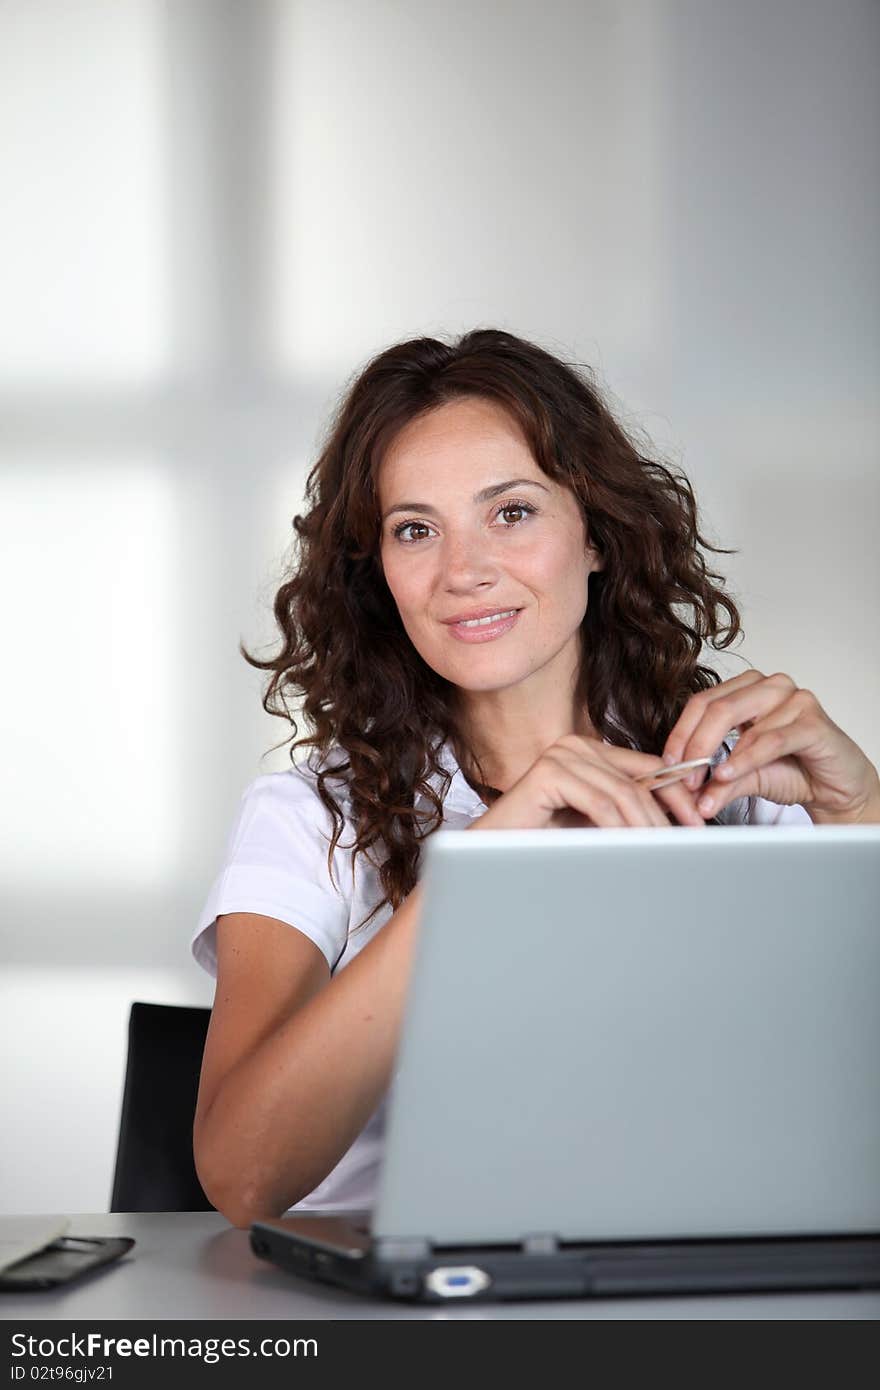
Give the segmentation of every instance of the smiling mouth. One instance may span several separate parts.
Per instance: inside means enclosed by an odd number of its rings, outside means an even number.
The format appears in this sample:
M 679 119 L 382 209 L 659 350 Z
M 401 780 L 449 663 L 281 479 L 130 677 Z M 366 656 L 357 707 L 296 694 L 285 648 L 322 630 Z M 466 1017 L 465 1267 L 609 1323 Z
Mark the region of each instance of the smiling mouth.
M 481 644 L 498 640 L 515 628 L 522 609 L 508 609 L 477 619 L 464 620 L 446 625 L 450 634 L 458 643 L 473 644 Z
M 520 609 L 513 609 L 511 610 L 503 610 L 496 613 L 477 619 L 463 620 L 449 625 L 456 627 L 475 628 L 483 626 L 490 626 L 513 617 Z

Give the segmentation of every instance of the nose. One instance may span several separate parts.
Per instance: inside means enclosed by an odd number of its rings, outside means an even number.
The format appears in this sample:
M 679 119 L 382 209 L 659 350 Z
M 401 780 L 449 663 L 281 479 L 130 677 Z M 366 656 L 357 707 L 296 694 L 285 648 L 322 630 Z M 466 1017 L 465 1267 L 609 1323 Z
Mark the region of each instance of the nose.
M 498 567 L 491 555 L 485 539 L 479 531 L 467 531 L 447 535 L 441 551 L 442 583 L 449 593 L 466 593 L 482 587 L 491 586 L 497 581 Z

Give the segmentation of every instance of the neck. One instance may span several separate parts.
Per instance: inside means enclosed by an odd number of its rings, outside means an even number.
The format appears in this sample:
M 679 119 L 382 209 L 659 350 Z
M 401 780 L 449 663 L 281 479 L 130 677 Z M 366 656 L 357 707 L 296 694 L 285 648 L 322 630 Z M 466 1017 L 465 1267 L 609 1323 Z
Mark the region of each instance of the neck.
M 594 738 L 598 735 L 589 718 L 583 698 L 578 693 L 581 649 L 578 635 L 565 645 L 554 657 L 513 685 L 491 690 L 466 690 L 459 687 L 457 712 L 463 741 L 476 757 L 483 774 L 481 779 L 476 765 L 462 763 L 461 750 L 456 749 L 465 777 L 478 779 L 478 786 L 502 793 L 510 789 L 528 770 L 542 753 L 559 738 L 572 733 Z
M 463 750 L 458 750 L 460 764 L 467 779 L 478 792 L 491 791 L 500 794 L 508 790 L 522 777 L 545 750 L 560 738 L 571 733 L 594 738 L 600 737 L 584 708 L 570 708 L 566 717 L 531 719 L 494 720 L 491 741 L 485 736 L 486 728 L 466 726 L 465 735 L 482 771 L 485 781 L 480 781 L 476 766 L 462 761 Z

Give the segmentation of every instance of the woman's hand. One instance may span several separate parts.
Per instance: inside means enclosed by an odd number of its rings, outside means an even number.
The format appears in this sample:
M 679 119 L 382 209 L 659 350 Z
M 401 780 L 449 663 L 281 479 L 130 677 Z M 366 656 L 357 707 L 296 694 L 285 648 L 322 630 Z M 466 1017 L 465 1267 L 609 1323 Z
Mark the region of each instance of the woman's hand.
M 487 829 L 649 826 L 668 828 L 671 814 L 682 825 L 703 826 L 704 820 L 696 808 L 694 793 L 681 782 L 651 791 L 633 780 L 638 774 L 665 769 L 661 757 L 605 744 L 597 739 L 573 734 L 562 737 L 545 750 L 522 777 L 472 826 Z
M 865 754 L 829 717 L 812 692 L 798 688 L 789 675 L 778 673 L 768 677 L 752 669 L 690 698 L 668 737 L 663 756 L 669 764 L 713 754 L 731 729 L 742 731 L 730 758 L 717 766 L 696 803 L 705 816 L 712 816 L 734 799 L 754 794 L 780 804 L 802 804 L 816 823 L 880 822 L 880 776 Z M 705 774 L 701 770 L 686 781 L 693 791 Z

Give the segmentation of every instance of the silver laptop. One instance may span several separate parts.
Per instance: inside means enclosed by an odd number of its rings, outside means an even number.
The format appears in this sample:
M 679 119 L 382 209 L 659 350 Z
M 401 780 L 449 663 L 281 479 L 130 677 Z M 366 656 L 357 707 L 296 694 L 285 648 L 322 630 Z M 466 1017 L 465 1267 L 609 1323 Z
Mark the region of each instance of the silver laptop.
M 440 830 L 425 844 L 424 904 L 391 1100 L 378 1204 L 371 1213 L 334 1217 L 304 1214 L 253 1223 L 254 1252 L 297 1274 L 391 1296 L 432 1300 L 880 1285 L 880 827 L 741 827 L 472 832 Z

